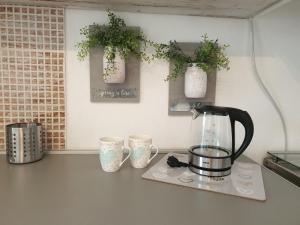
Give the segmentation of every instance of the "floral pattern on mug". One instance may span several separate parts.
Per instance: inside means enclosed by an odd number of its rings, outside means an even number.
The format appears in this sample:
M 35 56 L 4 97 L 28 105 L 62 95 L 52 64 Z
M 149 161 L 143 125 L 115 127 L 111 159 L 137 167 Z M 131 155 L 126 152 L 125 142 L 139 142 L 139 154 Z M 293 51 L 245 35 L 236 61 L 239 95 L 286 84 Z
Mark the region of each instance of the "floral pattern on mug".
M 132 154 L 131 156 L 133 160 L 137 160 L 141 158 L 145 153 L 145 146 L 137 146 L 132 149 Z
M 100 148 L 99 157 L 102 169 L 107 172 L 114 172 L 120 169 L 120 168 L 123 164 L 130 156 L 130 151 L 127 156 L 123 159 L 124 151 L 124 139 L 119 137 L 103 137 L 101 138 L 100 139 Z
M 129 136 L 129 145 L 131 154 L 130 158 L 131 164 L 134 168 L 145 168 L 156 155 L 157 155 L 158 151 L 158 147 L 152 145 L 152 139 L 150 136 L 146 135 L 133 135 Z M 151 157 L 151 151 L 154 147 L 156 150 L 155 154 Z
M 102 149 L 100 152 L 100 156 L 101 162 L 104 164 L 102 165 L 106 165 L 110 163 L 115 159 L 117 155 L 113 150 L 112 148 L 105 148 L 107 149 Z
M 123 154 L 124 142 L 122 138 L 116 137 L 102 137 L 104 138 L 100 138 L 100 146 L 99 157 L 102 169 L 107 172 L 113 172 L 117 171 L 120 167 L 122 162 Z
M 121 154 L 117 152 L 112 148 L 107 147 L 105 148 L 100 150 L 100 159 L 101 165 L 104 171 L 111 172 L 117 171 L 120 167 L 120 165 L 122 158 L 123 153 Z

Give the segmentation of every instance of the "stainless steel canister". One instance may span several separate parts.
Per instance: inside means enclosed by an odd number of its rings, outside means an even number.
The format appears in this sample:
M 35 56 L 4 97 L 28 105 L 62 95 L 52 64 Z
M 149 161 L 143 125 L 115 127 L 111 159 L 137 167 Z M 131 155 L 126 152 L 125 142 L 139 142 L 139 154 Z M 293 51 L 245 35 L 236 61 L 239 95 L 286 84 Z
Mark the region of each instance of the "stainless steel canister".
M 39 160 L 43 157 L 44 152 L 42 146 L 42 127 L 40 123 L 17 123 L 11 124 L 6 126 L 6 138 L 7 158 L 8 162 L 16 164 L 28 163 L 33 162 Z

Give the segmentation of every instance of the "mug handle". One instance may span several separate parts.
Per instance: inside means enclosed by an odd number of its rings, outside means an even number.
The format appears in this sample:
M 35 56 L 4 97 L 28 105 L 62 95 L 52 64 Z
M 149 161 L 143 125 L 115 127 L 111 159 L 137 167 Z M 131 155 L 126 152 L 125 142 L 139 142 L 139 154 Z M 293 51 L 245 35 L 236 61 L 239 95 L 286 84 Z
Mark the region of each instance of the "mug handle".
M 155 148 L 156 150 L 155 154 L 148 160 L 147 164 L 148 164 L 157 156 L 159 149 L 156 145 L 152 145 L 151 143 L 150 148 L 152 151 L 152 148 Z
M 130 157 L 131 153 L 130 149 L 126 158 L 125 156 L 125 159 L 121 162 L 119 166 L 121 167 L 126 160 Z M 122 151 L 124 154 L 124 150 L 125 148 L 123 145 L 122 147 Z

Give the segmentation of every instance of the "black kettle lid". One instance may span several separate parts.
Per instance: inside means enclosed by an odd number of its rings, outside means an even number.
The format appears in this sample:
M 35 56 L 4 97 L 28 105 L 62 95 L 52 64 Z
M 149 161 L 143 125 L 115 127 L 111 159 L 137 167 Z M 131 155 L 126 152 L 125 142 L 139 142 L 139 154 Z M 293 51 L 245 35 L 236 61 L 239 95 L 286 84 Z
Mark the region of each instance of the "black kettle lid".
M 200 114 L 209 113 L 207 114 L 218 115 L 225 116 L 229 115 L 230 109 L 227 107 L 216 106 L 208 105 L 203 105 L 198 107 L 192 108 L 195 110 Z

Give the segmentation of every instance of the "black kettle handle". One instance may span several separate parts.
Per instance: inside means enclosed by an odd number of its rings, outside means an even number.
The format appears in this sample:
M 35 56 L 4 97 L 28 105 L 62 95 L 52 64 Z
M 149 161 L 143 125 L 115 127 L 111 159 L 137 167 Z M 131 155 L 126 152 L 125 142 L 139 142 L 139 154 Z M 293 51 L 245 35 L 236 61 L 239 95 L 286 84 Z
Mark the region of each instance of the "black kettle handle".
M 232 162 L 238 158 L 246 149 L 250 143 L 252 139 L 254 132 L 254 127 L 253 122 L 248 112 L 240 110 L 240 109 L 233 108 L 229 108 L 229 114 L 231 122 L 232 134 L 232 139 L 233 151 L 235 151 L 235 121 L 236 121 L 240 122 L 243 126 L 245 130 L 245 136 L 243 141 L 240 147 L 237 151 L 233 153 L 232 158 Z

